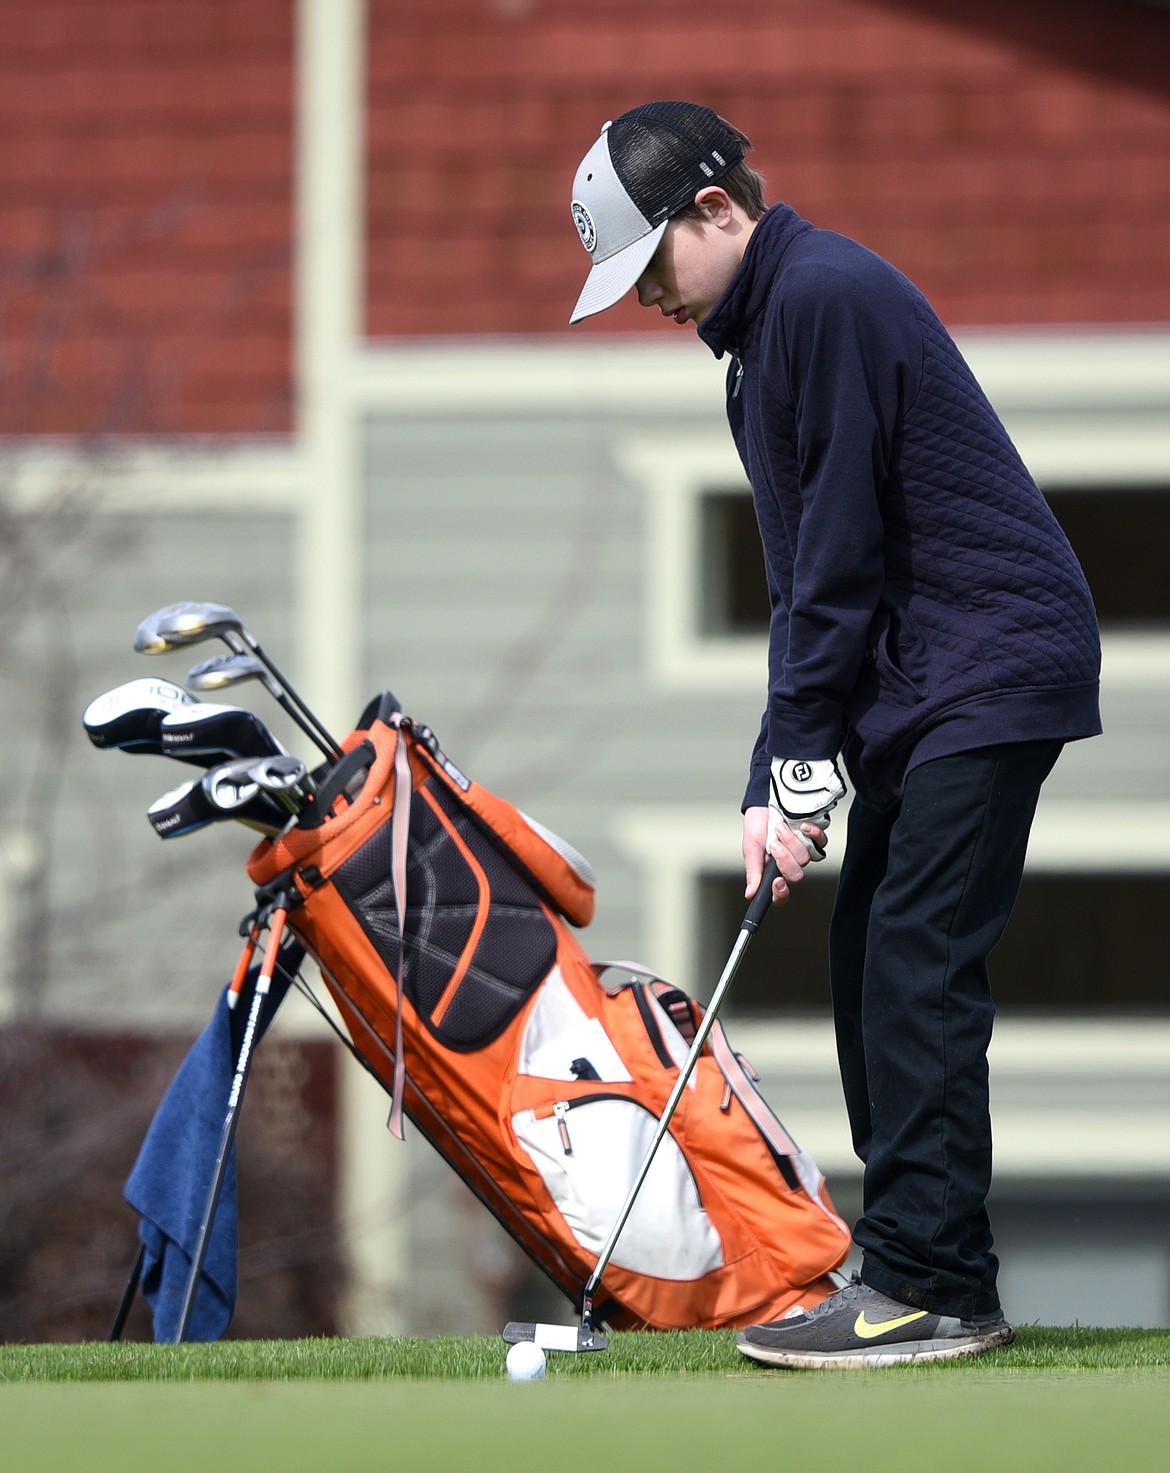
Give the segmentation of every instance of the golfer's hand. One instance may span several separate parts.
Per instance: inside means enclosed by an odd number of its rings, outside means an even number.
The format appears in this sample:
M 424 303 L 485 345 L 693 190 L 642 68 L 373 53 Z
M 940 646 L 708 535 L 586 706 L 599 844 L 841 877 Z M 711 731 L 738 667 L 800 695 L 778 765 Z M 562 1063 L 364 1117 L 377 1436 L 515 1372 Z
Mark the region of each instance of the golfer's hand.
M 819 861 L 825 857 L 825 831 L 829 825 L 831 811 L 845 794 L 845 785 L 834 761 L 829 759 L 811 761 L 776 758 L 771 762 L 769 820 L 767 851 L 779 859 L 777 846 L 786 842 L 787 834 L 795 834 L 806 846 L 810 860 Z
M 788 900 L 792 886 L 799 882 L 811 858 L 806 835 L 785 828 L 772 851 L 781 873 L 772 886 L 772 901 L 780 905 Z M 765 845 L 769 837 L 769 808 L 762 806 L 748 808 L 744 813 L 743 834 L 743 849 L 746 882 L 745 897 L 749 899 L 757 892 L 767 853 Z M 807 839 L 822 845 L 825 839 L 823 831 L 815 824 L 804 825 L 807 830 Z

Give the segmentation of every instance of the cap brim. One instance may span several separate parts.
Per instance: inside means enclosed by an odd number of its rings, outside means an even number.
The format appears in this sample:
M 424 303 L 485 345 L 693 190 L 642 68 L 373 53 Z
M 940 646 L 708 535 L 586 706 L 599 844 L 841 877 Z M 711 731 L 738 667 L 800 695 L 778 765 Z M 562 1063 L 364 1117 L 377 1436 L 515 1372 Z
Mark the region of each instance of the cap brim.
M 650 261 L 666 229 L 668 221 L 664 221 L 649 232 L 603 261 L 593 266 L 569 320 L 570 325 L 611 307 L 633 287 Z

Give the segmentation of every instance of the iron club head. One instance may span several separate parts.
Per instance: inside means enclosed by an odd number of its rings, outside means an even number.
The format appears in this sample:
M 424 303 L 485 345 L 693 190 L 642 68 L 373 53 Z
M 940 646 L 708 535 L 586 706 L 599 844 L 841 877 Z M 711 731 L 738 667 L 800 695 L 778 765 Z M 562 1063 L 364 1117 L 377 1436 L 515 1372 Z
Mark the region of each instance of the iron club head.
M 269 836 L 279 833 L 289 820 L 289 814 L 269 797 L 253 786 L 250 795 L 228 807 L 213 803 L 207 789 L 206 777 L 196 778 L 160 796 L 147 811 L 148 821 L 163 840 L 178 837 L 218 822 L 234 819 Z
M 276 756 L 262 757 L 253 763 L 251 771 L 255 779 L 264 790 L 274 793 L 300 791 L 304 797 L 313 788 L 306 764 L 295 756 L 281 754 Z

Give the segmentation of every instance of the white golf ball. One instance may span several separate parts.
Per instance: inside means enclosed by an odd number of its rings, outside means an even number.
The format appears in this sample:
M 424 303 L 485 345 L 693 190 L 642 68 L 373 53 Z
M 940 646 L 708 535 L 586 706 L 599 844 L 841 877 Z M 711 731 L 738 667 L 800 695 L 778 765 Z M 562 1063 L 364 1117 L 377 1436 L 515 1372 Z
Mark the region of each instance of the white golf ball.
M 511 1345 L 506 1358 L 506 1366 L 509 1378 L 515 1381 L 525 1381 L 541 1379 L 545 1377 L 546 1359 L 543 1350 L 532 1341 L 522 1341 Z

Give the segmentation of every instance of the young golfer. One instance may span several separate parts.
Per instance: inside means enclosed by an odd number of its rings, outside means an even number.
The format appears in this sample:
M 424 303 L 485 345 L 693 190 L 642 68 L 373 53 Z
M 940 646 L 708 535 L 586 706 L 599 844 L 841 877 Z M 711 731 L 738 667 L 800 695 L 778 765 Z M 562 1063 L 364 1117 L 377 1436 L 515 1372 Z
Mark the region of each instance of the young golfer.
M 1099 639 L 1092 600 L 1074 553 L 969 368 L 924 296 L 892 266 L 853 240 L 816 228 L 784 203 L 766 207 L 761 178 L 742 161 L 749 141 L 706 106 L 654 101 L 606 124 L 573 181 L 572 216 L 593 264 L 570 321 L 602 311 L 635 287 L 641 304 L 697 331 L 717 357 L 729 355 L 726 414 L 755 499 L 771 598 L 767 703 L 742 806 L 747 894 L 755 892 L 767 851 L 780 865 L 772 897 L 781 902 L 824 848 L 830 812 L 845 793 L 838 757 L 855 788 L 829 941 L 831 988 L 842 1081 L 855 1149 L 864 1166 L 863 1214 L 853 1233 L 863 1258 L 859 1278 L 806 1313 L 742 1332 L 740 1351 L 769 1365 L 867 1367 L 914 1359 L 979 1355 L 1014 1338 L 1001 1307 L 986 1202 L 992 1175 L 987 1056 L 994 1010 L 986 965 L 1016 901 L 1037 794 L 1065 742 L 1099 733 Z

